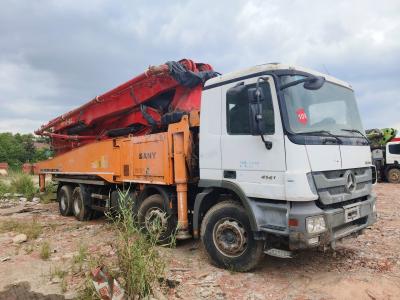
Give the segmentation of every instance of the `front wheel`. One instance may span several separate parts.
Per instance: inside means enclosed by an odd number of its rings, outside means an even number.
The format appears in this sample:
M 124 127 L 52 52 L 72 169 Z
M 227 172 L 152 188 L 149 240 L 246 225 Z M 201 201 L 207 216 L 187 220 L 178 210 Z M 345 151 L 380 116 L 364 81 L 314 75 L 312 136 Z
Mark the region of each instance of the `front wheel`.
M 206 214 L 203 220 L 201 228 L 201 239 L 211 261 L 219 267 L 231 269 L 242 272 L 248 271 L 256 267 L 263 256 L 263 241 L 255 240 L 251 229 L 249 220 L 245 210 L 240 204 L 232 201 L 223 201 L 212 207 Z
M 169 243 L 173 235 L 176 228 L 176 219 L 174 215 L 169 215 L 164 207 L 164 202 L 162 196 L 158 194 L 154 194 L 146 198 L 140 205 L 138 212 L 138 220 L 141 227 L 148 233 L 157 239 L 161 243 Z
M 389 183 L 400 183 L 400 169 L 394 168 L 393 168 L 388 171 L 388 175 L 387 178 Z

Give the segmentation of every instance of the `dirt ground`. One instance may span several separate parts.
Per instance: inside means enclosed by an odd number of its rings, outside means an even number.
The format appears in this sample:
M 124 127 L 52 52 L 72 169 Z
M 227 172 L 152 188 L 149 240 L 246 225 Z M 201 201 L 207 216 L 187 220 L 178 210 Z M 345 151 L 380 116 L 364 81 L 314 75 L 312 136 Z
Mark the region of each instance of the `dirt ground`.
M 400 185 L 378 184 L 374 188 L 378 196 L 378 222 L 359 237 L 347 239 L 338 243 L 336 251 L 325 251 L 320 250 L 306 251 L 291 259 L 281 259 L 267 256 L 256 271 L 248 273 L 237 273 L 216 268 L 210 264 L 199 242 L 192 240 L 178 243 L 176 249 L 160 248 L 168 263 L 167 277 L 176 284 L 169 289 L 167 297 L 171 299 L 350 299 L 400 299 Z M 81 223 L 70 217 L 59 216 L 57 203 L 39 204 L 26 202 L 13 206 L 3 203 L 0 207 L 0 221 L 13 220 L 20 222 L 31 222 L 35 220 L 43 225 L 43 231 L 38 237 L 16 245 L 13 240 L 17 233 L 7 232 L 0 234 L 0 299 L 13 299 L 13 294 L 25 295 L 25 299 L 72 299 L 77 296 L 77 290 L 84 280 L 84 276 L 72 267 L 74 258 L 83 244 L 92 252 L 100 253 L 105 261 L 115 255 L 110 227 L 104 219 Z M 50 259 L 44 260 L 39 256 L 44 242 L 49 243 L 51 251 Z M 62 280 L 55 275 L 61 270 L 66 272 Z

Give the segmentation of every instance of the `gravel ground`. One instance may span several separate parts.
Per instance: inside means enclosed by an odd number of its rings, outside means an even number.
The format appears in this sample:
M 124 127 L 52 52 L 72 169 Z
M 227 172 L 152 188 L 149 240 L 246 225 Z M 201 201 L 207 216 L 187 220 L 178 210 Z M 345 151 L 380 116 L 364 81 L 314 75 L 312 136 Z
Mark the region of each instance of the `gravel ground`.
M 166 296 L 170 299 L 364 299 L 400 299 L 400 185 L 377 184 L 374 189 L 378 196 L 378 222 L 359 237 L 346 239 L 338 244 L 336 250 L 323 251 L 317 250 L 301 252 L 293 259 L 281 259 L 267 256 L 254 272 L 239 273 L 218 269 L 210 264 L 199 242 L 192 240 L 178 243 L 177 249 L 160 248 L 168 263 L 167 278 L 173 283 Z M 84 279 L 82 274 L 71 268 L 73 258 L 82 244 L 86 244 L 90 252 L 100 253 L 106 261 L 116 255 L 112 246 L 113 238 L 108 225 L 103 219 L 83 223 L 59 215 L 57 203 L 43 204 L 19 201 L 15 205 L 0 200 L 0 222 L 11 219 L 20 222 L 36 220 L 43 225 L 43 232 L 37 237 L 20 244 L 13 243 L 13 238 L 18 234 L 14 232 L 0 233 L 0 290 L 10 291 L 8 285 L 14 284 L 13 292 L 22 295 L 30 295 L 36 299 L 52 299 L 75 298 L 77 289 Z M 44 242 L 50 243 L 51 254 L 49 259 L 43 260 L 40 256 L 40 250 Z M 55 271 L 61 269 L 69 271 L 62 283 L 54 275 Z M 0 299 L 6 299 L 10 295 L 3 291 L 0 295 Z M 22 285 L 14 286 L 17 282 L 27 282 Z

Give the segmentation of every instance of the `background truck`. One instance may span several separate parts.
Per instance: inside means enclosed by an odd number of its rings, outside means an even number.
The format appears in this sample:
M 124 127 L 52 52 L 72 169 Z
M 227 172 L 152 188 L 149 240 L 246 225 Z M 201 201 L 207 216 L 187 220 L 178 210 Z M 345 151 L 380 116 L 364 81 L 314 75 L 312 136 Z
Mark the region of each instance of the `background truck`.
M 384 128 L 382 129 L 372 129 L 366 130 L 367 137 L 371 142 L 372 161 L 376 168 L 377 176 L 378 180 L 383 181 L 387 181 L 391 183 L 400 183 L 400 138 L 396 138 L 397 130 L 393 128 Z
M 295 250 L 328 245 L 334 246 L 336 241 L 353 234 L 357 234 L 376 221 L 375 196 L 372 192 L 372 166 L 369 144 L 365 137 L 353 91 L 347 83 L 308 69 L 281 64 L 265 64 L 223 75 L 214 72 L 210 65 L 181 60 L 150 68 L 142 74 L 80 107 L 53 120 L 36 131 L 37 134 L 51 137 L 55 158 L 37 164 L 41 189 L 45 187 L 45 175 L 49 173 L 58 184 L 59 211 L 63 215 L 73 214 L 78 220 L 87 220 L 93 217 L 95 211 L 107 211 L 118 206 L 118 189 L 129 188 L 136 205 L 139 222 L 149 231 L 155 221 L 162 225 L 164 240 L 176 229 L 177 239 L 200 238 L 212 262 L 218 266 L 244 271 L 254 268 L 265 253 L 286 258 Z

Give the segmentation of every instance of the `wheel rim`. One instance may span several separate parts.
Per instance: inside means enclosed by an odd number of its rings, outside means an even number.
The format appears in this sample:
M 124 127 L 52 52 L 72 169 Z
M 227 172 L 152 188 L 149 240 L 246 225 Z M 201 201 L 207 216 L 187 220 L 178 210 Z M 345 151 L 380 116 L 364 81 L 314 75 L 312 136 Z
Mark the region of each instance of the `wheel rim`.
M 80 201 L 79 196 L 75 196 L 74 199 L 74 209 L 75 215 L 79 215 L 80 211 L 80 207 L 79 202 Z
M 66 198 L 64 194 L 62 194 L 60 200 L 60 204 L 63 211 L 65 211 L 67 206 L 66 203 Z
M 390 172 L 390 179 L 391 181 L 395 181 L 395 182 L 399 181 L 400 177 L 400 173 L 399 175 L 400 172 L 395 171 L 391 171 L 393 172 Z
M 161 209 L 157 207 L 153 207 L 149 209 L 148 209 L 145 216 L 145 226 L 147 231 L 153 234 L 161 234 L 167 231 L 167 214 Z
M 238 221 L 234 219 L 230 218 L 226 218 L 217 222 L 214 227 L 213 232 L 213 237 L 214 243 L 218 251 L 224 255 L 230 257 L 237 257 L 241 255 L 246 251 L 248 243 L 248 235 L 243 225 Z

